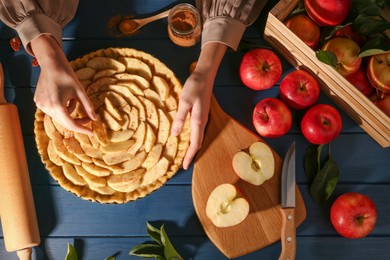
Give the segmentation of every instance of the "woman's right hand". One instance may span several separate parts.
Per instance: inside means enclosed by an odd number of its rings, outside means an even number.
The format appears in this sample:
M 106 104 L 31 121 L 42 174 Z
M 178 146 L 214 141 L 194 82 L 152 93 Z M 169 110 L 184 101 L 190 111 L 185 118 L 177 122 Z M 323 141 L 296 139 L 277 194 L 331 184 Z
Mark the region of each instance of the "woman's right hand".
M 59 45 L 53 37 L 47 34 L 43 34 L 31 41 L 31 48 L 39 63 L 41 70 L 34 97 L 35 102 L 37 107 L 50 116 L 64 127 L 70 130 L 86 134 L 91 134 L 92 130 L 82 125 L 91 120 L 98 120 L 92 105 L 83 87 L 77 78 L 71 66 Z M 80 119 L 75 119 L 70 116 L 75 107 L 77 101 L 83 107 L 88 117 Z
M 175 136 L 179 135 L 183 128 L 184 123 L 188 115 L 190 115 L 190 126 L 191 130 L 190 139 L 190 144 L 183 161 L 183 168 L 188 169 L 197 152 L 201 147 L 203 141 L 205 128 L 208 120 L 212 91 L 217 72 L 222 59 L 227 49 L 227 45 L 217 42 L 211 42 L 203 45 L 196 67 L 183 86 L 183 90 L 179 98 L 179 106 L 172 126 L 171 133 Z

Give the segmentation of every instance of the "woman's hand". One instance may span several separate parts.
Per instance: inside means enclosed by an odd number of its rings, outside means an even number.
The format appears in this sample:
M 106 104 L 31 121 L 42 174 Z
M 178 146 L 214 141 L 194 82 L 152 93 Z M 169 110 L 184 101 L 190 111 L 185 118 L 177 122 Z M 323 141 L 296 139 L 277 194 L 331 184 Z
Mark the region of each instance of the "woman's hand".
M 185 83 L 181 94 L 179 98 L 179 106 L 172 126 L 171 133 L 175 136 L 179 135 L 182 129 L 188 114 L 190 114 L 190 127 L 191 129 L 190 144 L 183 161 L 183 168 L 187 170 L 195 155 L 200 148 L 203 141 L 205 127 L 207 123 L 209 113 L 212 90 L 214 83 L 215 77 L 222 59 L 227 48 L 223 43 L 206 43 L 202 48 L 200 56 L 196 67 Z
M 183 163 L 183 168 L 187 170 L 196 153 L 200 148 L 203 140 L 204 130 L 207 123 L 210 105 L 211 94 L 213 85 L 213 79 L 206 73 L 200 72 L 195 69 L 185 83 L 184 87 L 179 99 L 179 106 L 172 128 L 172 134 L 176 136 L 179 135 L 183 127 L 185 120 L 190 112 L 190 129 L 191 127 L 190 145 L 186 153 Z
M 64 127 L 70 130 L 86 134 L 92 134 L 90 129 L 82 125 L 91 119 L 96 120 L 97 118 L 92 105 L 83 87 L 77 78 L 71 66 L 59 45 L 53 37 L 47 34 L 43 34 L 31 41 L 31 47 L 40 65 L 41 71 L 34 96 L 34 100 L 38 108 L 50 116 Z M 78 101 L 88 116 L 88 118 L 79 119 L 75 119 L 70 116 L 76 105 Z

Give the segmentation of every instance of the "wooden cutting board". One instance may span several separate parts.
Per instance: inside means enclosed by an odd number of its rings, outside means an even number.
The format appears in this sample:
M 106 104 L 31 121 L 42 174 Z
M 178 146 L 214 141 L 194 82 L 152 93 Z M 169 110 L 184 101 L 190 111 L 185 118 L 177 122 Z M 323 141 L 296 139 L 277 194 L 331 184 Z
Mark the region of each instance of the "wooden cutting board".
M 210 115 L 202 147 L 195 160 L 192 182 L 192 194 L 195 211 L 208 237 L 221 252 L 229 258 L 238 257 L 265 247 L 280 240 L 282 221 L 280 208 L 282 159 L 272 149 L 275 159 L 275 172 L 273 177 L 262 185 L 256 186 L 241 180 L 234 171 L 232 165 L 233 155 L 241 149 L 249 147 L 253 142 L 262 141 L 258 136 L 225 113 L 218 104 L 217 100 L 213 97 L 211 103 Z M 205 211 L 207 200 L 210 194 L 215 187 L 223 183 L 230 183 L 236 185 L 248 199 L 251 208 L 248 217 L 241 223 L 233 227 L 221 228 L 216 227 L 208 218 Z M 300 225 L 306 217 L 306 211 L 302 197 L 296 185 L 296 226 Z

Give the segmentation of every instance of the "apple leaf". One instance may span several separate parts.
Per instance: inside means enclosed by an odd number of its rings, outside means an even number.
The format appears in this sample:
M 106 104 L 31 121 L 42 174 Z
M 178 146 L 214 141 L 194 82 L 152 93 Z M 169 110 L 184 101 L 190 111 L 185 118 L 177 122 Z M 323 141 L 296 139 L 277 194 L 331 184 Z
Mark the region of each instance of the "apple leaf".
M 323 34 L 321 41 L 323 41 L 325 42 L 329 40 L 334 36 L 337 31 L 352 24 L 353 23 L 346 23 L 348 24 L 341 25 L 337 25 L 333 27 L 324 27 L 323 29 L 322 36 Z
M 174 248 L 167 235 L 163 224 L 159 229 L 153 226 L 147 221 L 147 233 L 156 243 L 153 244 L 149 243 L 141 244 L 134 247 L 130 250 L 129 254 L 141 257 L 148 258 L 154 258 L 157 260 L 184 260 L 177 252 Z
M 65 257 L 65 260 L 78 260 L 78 256 L 76 250 L 73 245 L 72 246 L 69 242 L 68 244 L 68 248 L 67 253 Z
M 163 246 L 163 244 L 161 238 L 161 234 L 160 230 L 151 225 L 148 221 L 147 223 L 147 232 L 149 236 L 159 244 L 162 246 Z
M 164 225 L 162 225 L 161 228 L 161 240 L 164 246 L 164 254 L 167 260 L 183 260 L 183 259 L 177 252 L 174 248 L 167 235 L 164 228 Z
M 359 14 L 355 19 L 352 24 L 353 29 L 362 34 L 366 36 L 369 36 L 378 34 L 382 34 L 385 30 L 390 28 L 390 22 L 375 16 L 368 16 L 363 14 Z
M 321 152 L 323 145 L 316 145 L 312 144 L 310 145 L 309 145 L 304 156 L 304 170 L 306 175 L 310 182 L 312 182 L 316 176 L 320 169 L 320 158 Z
M 115 256 L 110 256 L 105 259 L 106 260 L 115 260 L 116 259 Z
M 333 192 L 338 182 L 339 178 L 339 171 L 336 162 L 330 155 L 328 159 L 325 163 L 324 166 L 318 173 L 312 183 L 310 187 L 310 191 L 311 195 L 316 202 L 322 203 L 329 199 Z
M 337 67 L 338 61 L 336 56 L 333 52 L 329 51 L 319 50 L 316 53 L 316 57 L 322 62 L 331 66 L 336 69 Z
M 290 17 L 303 13 L 305 13 L 305 7 L 303 1 L 299 1 L 295 8 L 292 11 L 289 15 L 288 17 Z
M 146 258 L 150 258 L 163 257 L 160 259 L 165 259 L 164 254 L 164 248 L 157 244 L 141 244 L 132 248 L 129 254 L 132 255 L 141 257 Z
M 364 57 L 379 54 L 390 51 L 390 46 L 387 41 L 384 37 L 375 37 L 366 42 L 361 48 L 360 52 L 359 57 Z
M 352 12 L 360 14 L 364 14 L 372 16 L 379 16 L 381 12 L 381 10 L 383 6 L 384 5 L 383 0 L 377 1 L 379 0 L 353 0 L 352 3 Z
M 330 153 L 330 144 L 328 144 L 328 152 L 327 157 L 322 167 L 321 162 L 321 153 L 324 145 L 316 145 L 312 144 L 308 146 L 308 147 L 304 156 L 304 167 L 305 173 L 308 178 L 310 182 L 310 193 L 313 199 L 318 203 L 322 203 L 329 199 L 333 192 L 338 182 L 339 178 L 339 171 L 336 162 L 333 158 Z

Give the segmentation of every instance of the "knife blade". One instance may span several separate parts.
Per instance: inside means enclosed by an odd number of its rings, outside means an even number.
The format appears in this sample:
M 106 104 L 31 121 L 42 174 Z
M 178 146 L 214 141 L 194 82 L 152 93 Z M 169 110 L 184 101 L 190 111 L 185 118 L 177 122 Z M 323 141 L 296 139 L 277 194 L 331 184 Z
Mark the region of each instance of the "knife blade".
M 296 252 L 296 240 L 295 217 L 295 141 L 290 146 L 288 150 L 284 159 L 282 171 L 281 182 L 281 206 L 282 218 L 281 243 L 282 247 L 281 254 L 278 260 L 294 260 Z

